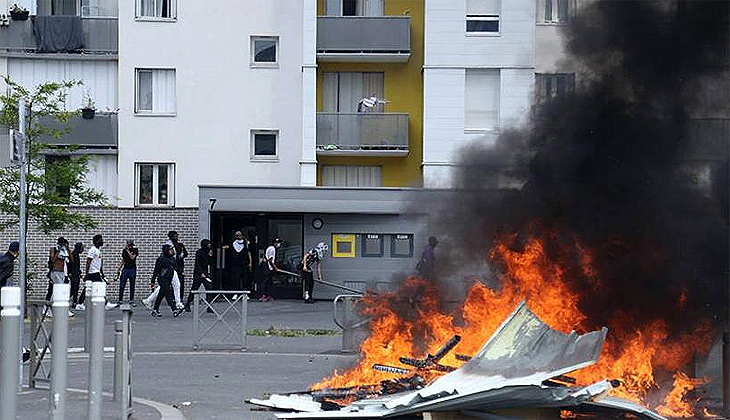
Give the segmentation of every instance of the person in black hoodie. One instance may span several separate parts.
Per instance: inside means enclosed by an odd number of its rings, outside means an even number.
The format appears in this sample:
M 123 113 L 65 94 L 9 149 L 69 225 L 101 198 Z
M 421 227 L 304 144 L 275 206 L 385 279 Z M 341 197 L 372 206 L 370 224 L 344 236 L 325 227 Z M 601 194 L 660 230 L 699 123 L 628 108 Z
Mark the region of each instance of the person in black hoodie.
M 177 317 L 182 313 L 183 309 L 177 309 L 175 303 L 173 295 L 172 284 L 173 273 L 176 271 L 176 262 L 174 258 L 174 248 L 168 244 L 162 245 L 162 254 L 157 258 L 151 281 L 151 288 L 154 289 L 156 278 L 160 286 L 160 292 L 157 297 L 153 309 L 150 314 L 153 316 L 162 317 L 159 311 L 159 307 L 164 296 L 173 312 L 173 316 Z
M 185 311 L 190 312 L 191 310 L 190 306 L 194 298 L 193 295 L 193 291 L 197 290 L 201 285 L 210 288 L 212 282 L 210 278 L 210 267 L 213 257 L 213 253 L 211 243 L 208 239 L 203 239 L 200 244 L 200 249 L 196 250 L 195 259 L 193 282 L 189 292 L 188 298 L 185 307 Z
M 80 267 L 80 262 L 84 248 L 83 243 L 79 242 L 74 245 L 72 253 L 73 258 L 68 267 L 70 282 L 70 292 L 72 303 L 72 309 L 78 304 L 78 293 L 80 285 L 81 272 Z

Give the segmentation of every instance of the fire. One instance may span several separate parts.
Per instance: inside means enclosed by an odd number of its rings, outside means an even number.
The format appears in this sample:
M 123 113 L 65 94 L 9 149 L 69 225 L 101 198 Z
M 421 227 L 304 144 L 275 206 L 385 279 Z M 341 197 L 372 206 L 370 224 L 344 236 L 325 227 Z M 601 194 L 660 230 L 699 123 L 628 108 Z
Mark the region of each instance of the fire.
M 661 414 L 668 417 L 683 417 L 687 418 L 694 417 L 694 413 L 690 406 L 686 403 L 687 394 L 697 386 L 707 383 L 707 379 L 702 378 L 698 379 L 690 378 L 682 372 L 678 372 L 674 374 L 674 385 L 672 389 L 665 399 L 664 403 L 655 409 Z
M 373 363 L 405 367 L 399 361 L 400 356 L 420 358 L 434 351 L 456 334 L 462 337 L 461 342 L 439 362 L 444 365 L 457 367 L 464 363 L 456 359 L 456 354 L 473 356 L 520 301 L 526 300 L 531 310 L 552 328 L 565 332 L 576 330 L 584 332 L 593 328 L 579 306 L 581 297 L 570 288 L 566 270 L 547 257 L 542 240 L 532 237 L 518 251 L 509 246 L 511 238 L 506 238 L 491 250 L 488 258 L 502 268 L 501 288 L 493 289 L 476 280 L 472 285 L 458 315 L 451 315 L 441 310 L 438 291 L 433 283 L 416 277 L 409 278 L 398 291 L 376 295 L 368 294 L 362 299 L 362 313 L 370 318 L 370 334 L 361 345 L 361 357 L 357 365 L 347 371 L 334 373 L 331 377 L 313 385 L 313 389 L 349 387 L 375 383 L 394 378 L 394 374 L 373 370 Z M 649 405 L 648 393 L 659 388 L 654 376 L 657 369 L 674 372 L 674 386 L 657 410 L 672 416 L 692 416 L 692 406 L 686 399 L 688 392 L 705 381 L 691 378 L 678 371 L 690 361 L 695 350 L 705 351 L 712 342 L 714 332 L 709 322 L 702 323 L 690 336 L 670 338 L 668 323 L 659 319 L 636 328 L 632 319 L 618 319 L 609 334 L 598 364 L 570 373 L 582 385 L 605 379 L 619 379 L 622 385 L 612 391 L 614 395 Z M 580 262 L 580 269 L 595 290 L 600 289 L 600 279 L 592 265 L 593 257 L 590 251 L 576 243 L 572 250 Z M 427 382 L 445 373 L 429 370 L 422 375 Z M 677 304 L 683 307 L 686 297 L 683 293 Z

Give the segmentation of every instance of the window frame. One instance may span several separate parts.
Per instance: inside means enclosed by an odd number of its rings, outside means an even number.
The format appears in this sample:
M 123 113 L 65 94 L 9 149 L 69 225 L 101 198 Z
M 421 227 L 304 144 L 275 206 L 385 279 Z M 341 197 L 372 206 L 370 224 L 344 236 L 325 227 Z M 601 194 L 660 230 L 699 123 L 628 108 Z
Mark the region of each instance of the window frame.
M 172 117 L 177 116 L 177 73 L 176 68 L 166 67 L 135 67 L 134 82 L 134 116 Z M 157 70 L 172 70 L 174 73 L 174 110 L 171 112 L 155 112 L 153 104 L 152 106 L 152 110 L 148 111 L 139 109 L 139 76 L 140 72 L 150 72 L 152 76 L 153 103 L 154 105 L 154 72 Z
M 413 258 L 414 254 L 414 234 L 406 234 L 402 233 L 400 234 L 391 234 L 391 241 L 390 258 Z M 396 249 L 395 244 L 397 240 L 401 239 L 400 236 L 406 236 L 409 241 L 409 250 L 410 248 L 409 254 L 402 254 L 396 253 Z
M 534 86 L 534 104 L 542 104 L 563 95 L 573 95 L 575 91 L 575 72 L 558 72 L 556 73 L 535 73 Z M 564 78 L 565 82 L 565 90 L 562 95 L 557 91 L 558 81 L 560 78 Z M 553 87 L 555 94 L 546 92 L 542 92 L 545 87 L 548 80 Z
M 279 68 L 280 55 L 279 53 L 280 49 L 280 37 L 277 35 L 251 35 L 249 49 L 250 47 L 250 68 Z M 275 62 L 259 62 L 255 60 L 255 45 L 256 41 L 275 41 Z
M 501 89 L 502 85 L 502 68 L 466 68 L 464 75 L 464 134 L 471 134 L 498 133 L 501 128 L 501 119 L 502 93 Z M 497 93 L 496 119 L 492 127 L 479 127 L 475 126 L 471 127 L 467 125 L 467 91 L 470 91 L 467 81 L 469 78 L 468 74 L 472 71 L 472 76 L 481 71 L 482 72 L 496 72 L 497 76 Z
M 135 207 L 171 208 L 175 206 L 175 162 L 134 162 L 135 167 L 134 202 Z M 141 203 L 140 197 L 141 179 L 141 169 L 143 165 L 152 165 L 153 169 L 152 182 L 152 191 L 153 189 L 152 203 Z M 168 199 L 166 204 L 159 204 L 159 166 L 166 166 L 168 173 L 167 177 Z
M 569 24 L 574 14 L 574 1 L 570 0 L 565 0 L 567 9 L 566 12 L 566 17 L 564 21 L 558 20 L 559 14 L 558 0 L 537 0 L 536 15 L 538 25 L 557 26 L 563 26 Z M 548 2 L 551 6 L 551 19 L 549 20 L 545 19 L 545 13 Z
M 138 21 L 168 22 L 176 22 L 178 18 L 178 7 L 177 0 L 169 0 L 171 5 L 174 4 L 175 13 L 173 17 L 144 16 L 141 15 L 141 6 L 142 0 L 135 0 L 135 20 Z M 155 2 L 160 1 L 166 1 L 164 0 L 155 0 Z
M 499 0 L 499 8 L 496 14 L 481 14 L 469 13 L 468 6 L 465 12 L 465 36 L 470 37 L 501 36 L 501 31 L 502 27 L 501 22 L 501 18 L 502 0 Z M 497 21 L 497 31 L 468 31 L 469 21 Z
M 250 160 L 253 162 L 278 162 L 279 158 L 280 140 L 280 131 L 277 129 L 250 129 Z M 275 155 L 257 155 L 255 148 L 256 145 L 255 140 L 257 134 L 275 134 Z
M 361 234 L 362 245 L 361 254 L 363 258 L 382 258 L 384 255 L 384 236 L 386 235 L 380 234 L 369 233 Z M 368 239 L 378 239 L 379 243 L 379 252 L 375 253 L 371 253 L 367 252 L 366 246 Z M 370 236 L 375 236 L 378 238 L 370 238 Z
M 334 258 L 355 258 L 356 256 L 357 234 L 348 234 L 332 233 L 331 237 L 332 241 L 331 256 Z M 347 253 L 343 252 L 338 252 L 337 244 L 341 242 L 349 242 L 351 246 L 351 252 Z

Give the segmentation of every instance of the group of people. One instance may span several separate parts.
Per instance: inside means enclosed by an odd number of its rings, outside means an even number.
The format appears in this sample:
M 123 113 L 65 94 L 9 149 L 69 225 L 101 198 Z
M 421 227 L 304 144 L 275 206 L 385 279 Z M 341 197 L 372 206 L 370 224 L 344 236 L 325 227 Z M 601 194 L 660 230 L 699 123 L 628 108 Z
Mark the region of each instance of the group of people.
M 186 311 L 190 312 L 194 297 L 193 292 L 202 286 L 209 290 L 213 288 L 212 272 L 213 250 L 211 241 L 204 238 L 195 254 L 192 284 L 186 300 L 183 300 L 185 287 L 185 261 L 189 254 L 176 231 L 169 231 L 167 240 L 161 247 L 161 254 L 157 257 L 150 281 L 152 292 L 141 302 L 149 309 L 152 316 L 161 317 L 160 306 L 164 299 L 176 317 Z M 103 235 L 94 235 L 92 245 L 86 253 L 84 243 L 75 243 L 72 250 L 69 241 L 62 237 L 58 238 L 55 245 L 49 249 L 46 300 L 50 300 L 53 292 L 53 285 L 59 283 L 71 283 L 70 293 L 71 307 L 77 310 L 85 310 L 85 287 L 79 292 L 81 280 L 96 282 L 106 281 L 101 250 L 104 245 Z M 282 269 L 277 266 L 277 251 L 284 242 L 279 238 L 273 238 L 255 265 L 253 256 L 258 254 L 258 238 L 255 232 L 248 232 L 248 239 L 238 230 L 230 247 L 228 276 L 223 282 L 223 288 L 230 290 L 249 290 L 254 292 L 260 301 L 267 302 L 273 301 L 272 286 L 274 278 Z M 119 280 L 119 291 L 117 303 L 107 302 L 106 308 L 110 309 L 123 303 L 126 289 L 129 284 L 128 303 L 135 307 L 135 291 L 139 250 L 130 238 L 122 250 L 116 275 Z M 327 244 L 320 242 L 305 253 L 298 267 L 301 273 L 304 291 L 303 302 L 314 303 L 313 293 L 315 278 L 322 279 L 321 262 L 328 248 Z M 12 242 L 4 256 L 0 256 L 0 287 L 4 286 L 13 273 L 13 263 L 19 252 L 19 242 Z
M 271 289 L 275 275 L 283 270 L 277 265 L 277 252 L 283 242 L 279 237 L 273 238 L 259 259 L 258 264 L 254 264 L 253 256 L 257 254 L 258 248 L 258 237 L 254 231 L 248 231 L 248 240 L 241 231 L 235 231 L 232 244 L 222 247 L 228 251 L 227 257 L 228 275 L 224 282 L 223 288 L 230 290 L 251 290 L 261 302 L 274 301 Z M 298 266 L 301 273 L 304 289 L 304 303 L 314 303 L 313 291 L 315 270 L 319 279 L 322 280 L 321 261 L 329 247 L 325 243 L 321 242 L 314 247 L 305 252 L 301 262 Z M 288 274 L 293 274 L 283 271 Z

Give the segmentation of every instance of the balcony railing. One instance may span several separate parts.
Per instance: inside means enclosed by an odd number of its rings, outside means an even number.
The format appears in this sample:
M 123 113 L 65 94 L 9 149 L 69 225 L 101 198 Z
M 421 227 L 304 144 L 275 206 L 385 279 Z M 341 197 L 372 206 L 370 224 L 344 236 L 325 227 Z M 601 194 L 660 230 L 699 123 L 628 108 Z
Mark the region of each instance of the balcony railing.
M 319 16 L 317 20 L 317 51 L 318 59 L 322 61 L 349 61 L 406 62 L 410 56 L 410 16 Z
M 369 155 L 404 156 L 408 154 L 408 114 L 402 113 L 317 113 L 317 153 L 321 155 L 351 155 L 364 156 Z
M 118 51 L 118 19 L 114 18 L 107 18 L 86 17 L 82 18 L 83 42 L 84 46 L 80 52 L 100 54 L 116 54 Z M 0 51 L 9 52 L 35 52 L 37 48 L 36 42 L 33 32 L 33 16 L 25 21 L 11 21 L 9 26 L 5 27 L 0 27 Z
M 69 131 L 58 139 L 51 136 L 46 136 L 39 138 L 39 142 L 55 145 L 77 145 L 83 148 L 116 148 L 118 144 L 118 124 L 117 113 L 100 112 L 96 112 L 94 118 L 89 119 L 85 119 L 78 115 L 71 117 L 65 125 L 49 118 L 42 121 L 42 124 L 49 129 L 63 129 L 63 127 L 68 127 Z

